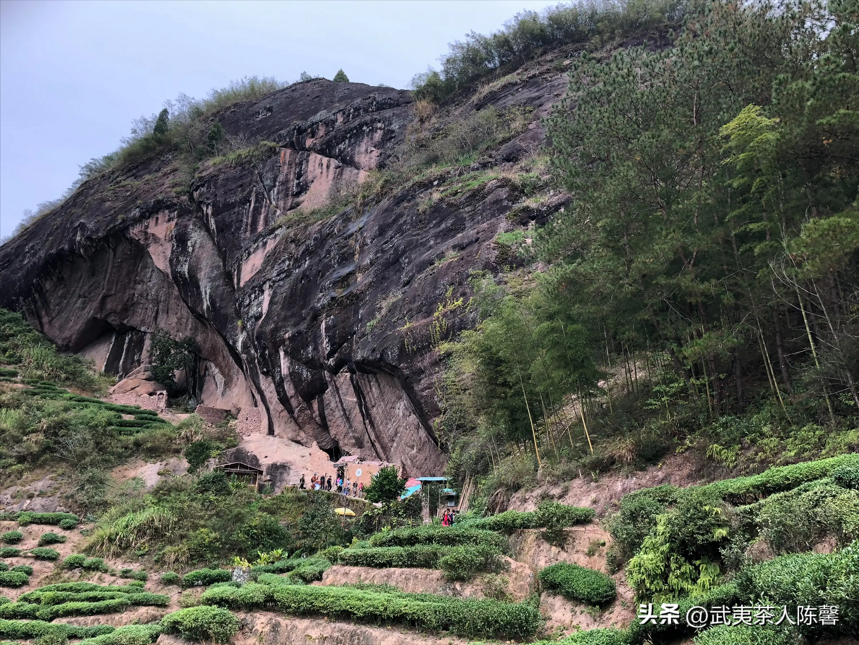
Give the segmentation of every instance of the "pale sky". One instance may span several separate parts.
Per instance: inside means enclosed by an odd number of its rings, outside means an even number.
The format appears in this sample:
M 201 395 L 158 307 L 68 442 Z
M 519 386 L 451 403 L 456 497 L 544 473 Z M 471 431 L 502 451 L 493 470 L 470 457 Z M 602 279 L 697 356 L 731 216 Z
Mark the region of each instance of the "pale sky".
M 21 220 L 24 210 L 60 196 L 77 177 L 80 165 L 116 150 L 135 118 L 160 111 L 164 101 L 185 93 L 197 99 L 244 76 L 271 76 L 284 81 L 296 81 L 302 71 L 330 78 L 342 67 L 351 81 L 407 88 L 414 75 L 437 63 L 449 43 L 472 31 L 489 34 L 523 9 L 541 10 L 558 2 L 517 0 L 389 1 L 152 1 L 0 0 L 0 239 L 10 234 Z

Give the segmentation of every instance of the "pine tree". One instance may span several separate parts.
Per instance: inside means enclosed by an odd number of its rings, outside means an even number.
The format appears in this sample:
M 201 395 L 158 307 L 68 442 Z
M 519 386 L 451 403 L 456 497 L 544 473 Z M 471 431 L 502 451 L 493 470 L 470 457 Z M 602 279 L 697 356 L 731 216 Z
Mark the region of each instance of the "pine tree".
M 339 82 L 337 83 L 345 82 L 349 82 L 349 79 L 342 69 L 340 69 L 333 78 L 333 82 Z

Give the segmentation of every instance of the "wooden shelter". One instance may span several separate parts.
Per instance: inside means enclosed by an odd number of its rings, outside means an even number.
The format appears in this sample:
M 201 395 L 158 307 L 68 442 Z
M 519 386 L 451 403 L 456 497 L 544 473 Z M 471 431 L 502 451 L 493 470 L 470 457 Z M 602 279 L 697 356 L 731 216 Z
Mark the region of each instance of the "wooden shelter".
M 231 462 L 216 466 L 214 470 L 219 470 L 223 472 L 231 482 L 236 481 L 244 483 L 258 491 L 262 478 L 263 470 L 242 462 Z

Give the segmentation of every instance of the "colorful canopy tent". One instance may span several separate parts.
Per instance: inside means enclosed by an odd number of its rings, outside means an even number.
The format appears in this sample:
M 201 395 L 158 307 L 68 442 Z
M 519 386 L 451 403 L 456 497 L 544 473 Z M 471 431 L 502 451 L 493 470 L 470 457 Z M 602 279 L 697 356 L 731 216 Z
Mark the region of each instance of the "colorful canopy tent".
M 422 486 L 420 481 L 416 479 L 412 478 L 405 483 L 406 490 L 400 498 L 401 500 L 406 498 L 420 491 Z

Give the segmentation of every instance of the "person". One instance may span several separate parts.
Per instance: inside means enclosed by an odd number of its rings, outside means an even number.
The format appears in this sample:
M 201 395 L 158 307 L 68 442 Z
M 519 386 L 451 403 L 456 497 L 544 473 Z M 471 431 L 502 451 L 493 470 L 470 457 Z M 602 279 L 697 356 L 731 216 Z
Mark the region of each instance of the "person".
M 317 481 L 314 485 L 314 490 L 318 490 L 317 491 L 321 489 L 321 484 L 319 480 L 317 480 Z
M 358 482 L 356 481 L 357 482 L 353 482 L 352 486 L 353 490 L 353 496 L 357 497 L 358 495 Z
M 360 482 L 358 486 L 358 496 L 359 498 L 363 498 L 363 490 L 364 486 L 363 482 Z
M 456 521 L 456 512 L 455 510 L 451 510 L 450 515 L 450 526 L 454 526 Z
M 305 479 L 305 475 L 302 472 L 299 482 L 299 489 L 304 489 L 306 483 Z
M 450 519 L 449 514 L 447 510 L 445 510 L 442 517 L 442 526 L 446 526 L 444 527 L 450 526 Z
M 348 479 L 345 482 L 343 489 L 343 495 L 345 496 L 349 496 L 350 482 Z
M 318 479 L 317 473 L 314 473 L 311 479 L 311 488 L 315 489 L 315 484 L 317 483 Z
M 342 484 L 343 482 L 342 477 L 338 476 L 336 482 L 336 489 L 338 494 L 342 492 Z
M 332 489 L 332 477 L 329 475 L 327 479 L 326 486 L 326 490 L 330 492 Z

